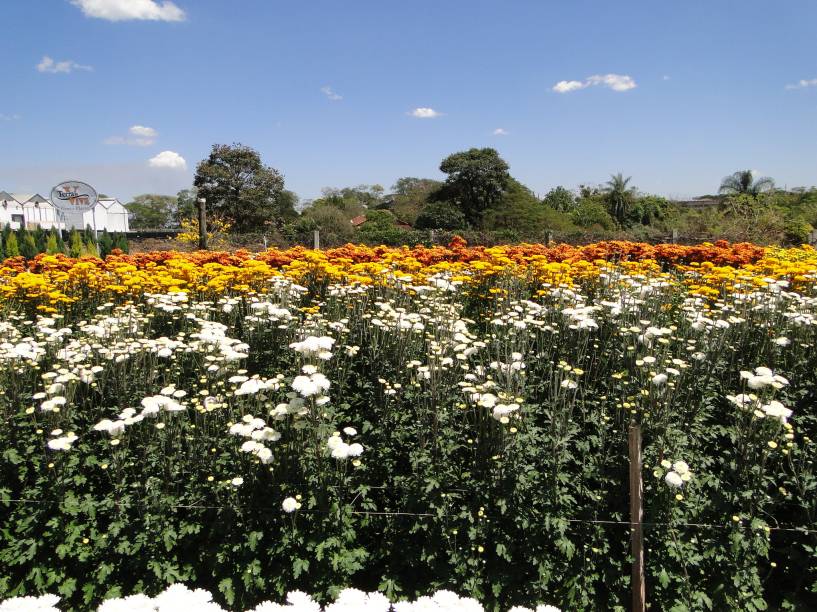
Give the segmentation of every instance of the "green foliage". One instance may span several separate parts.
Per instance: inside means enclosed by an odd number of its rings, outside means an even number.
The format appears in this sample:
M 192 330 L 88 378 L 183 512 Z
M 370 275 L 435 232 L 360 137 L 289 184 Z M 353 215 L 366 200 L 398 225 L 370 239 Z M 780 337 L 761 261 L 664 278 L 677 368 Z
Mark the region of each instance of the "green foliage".
M 36 241 L 34 235 L 25 228 L 22 228 L 16 232 L 19 245 L 19 254 L 28 259 L 34 257 L 38 252 Z
M 69 255 L 72 257 L 77 258 L 82 256 L 84 246 L 82 234 L 76 229 L 73 229 L 70 234 L 69 240 L 70 242 L 69 251 Z
M 330 205 L 320 205 L 308 208 L 297 220 L 284 228 L 284 235 L 290 239 L 302 244 L 311 246 L 313 241 L 313 233 L 315 229 L 320 231 L 321 246 L 338 246 L 352 241 L 356 232 L 350 221 L 342 210 Z
M 485 210 L 494 206 L 500 201 L 510 180 L 509 167 L 494 148 L 472 149 L 456 153 L 444 158 L 439 169 L 448 176 L 443 186 L 433 195 L 432 200 L 453 202 L 462 210 L 470 224 L 478 225 Z
M 231 223 L 234 231 L 257 231 L 266 227 L 281 227 L 290 214 L 292 202 L 290 197 L 281 198 L 285 180 L 276 169 L 263 164 L 259 153 L 250 147 L 238 143 L 233 145 L 214 145 L 208 158 L 198 164 L 194 181 L 199 197 L 205 198 L 208 211 Z
M 55 254 L 61 252 L 61 251 L 58 245 L 57 233 L 53 231 L 49 233 L 46 245 L 46 249 L 45 252 L 49 254 Z
M 20 251 L 16 233 L 10 231 L 6 236 L 4 240 L 4 253 L 5 257 L 16 257 L 20 255 Z
M 764 177 L 754 178 L 754 173 L 750 170 L 743 170 L 726 177 L 722 180 L 719 190 L 719 194 L 724 195 L 746 195 L 755 198 L 766 192 L 770 191 L 774 189 L 774 180 L 768 177 Z
M 455 205 L 449 202 L 444 202 L 432 202 L 424 206 L 416 219 L 415 227 L 419 229 L 436 229 L 455 230 L 464 229 L 467 225 L 465 216 L 461 210 Z
M 99 244 L 99 255 L 103 258 L 109 254 L 113 248 L 113 238 L 110 233 L 105 229 L 100 235 L 98 240 Z
M 392 188 L 394 192 L 389 203 L 389 207 L 397 218 L 412 225 L 416 225 L 418 217 L 429 202 L 429 197 L 443 186 L 441 182 L 430 179 L 424 179 L 409 177 L 405 177 L 397 180 Z
M 611 179 L 607 182 L 604 190 L 607 207 L 609 214 L 618 224 L 623 226 L 627 220 L 630 209 L 634 201 L 636 192 L 635 187 L 628 186 L 632 177 L 624 178 L 623 174 L 619 173 L 615 175 L 611 175 Z
M 175 206 L 173 207 L 172 218 L 173 227 L 180 227 L 182 222 L 190 220 L 197 216 L 197 201 L 198 193 L 196 189 L 184 189 L 177 192 Z
M 565 214 L 549 207 L 540 202 L 529 189 L 514 179 L 509 179 L 507 188 L 500 201 L 494 206 L 484 212 L 481 224 L 483 228 L 490 228 L 494 230 L 503 230 L 512 232 L 517 240 L 530 240 L 538 242 L 543 240 L 545 231 L 550 230 L 565 231 L 571 228 L 570 218 Z
M 129 227 L 133 229 L 161 229 L 174 226 L 174 213 L 176 209 L 177 198 L 172 196 L 149 194 L 144 194 L 135 197 L 125 206 L 129 214 Z
M 592 228 L 597 227 L 606 230 L 611 230 L 615 225 L 615 221 L 607 211 L 606 207 L 598 201 L 591 199 L 580 199 L 578 204 L 574 210 L 570 214 L 570 218 L 575 225 L 585 228 Z
M 543 199 L 543 203 L 547 206 L 557 211 L 568 213 L 572 212 L 577 205 L 577 200 L 574 194 L 567 189 L 561 186 L 557 186 L 546 194 Z

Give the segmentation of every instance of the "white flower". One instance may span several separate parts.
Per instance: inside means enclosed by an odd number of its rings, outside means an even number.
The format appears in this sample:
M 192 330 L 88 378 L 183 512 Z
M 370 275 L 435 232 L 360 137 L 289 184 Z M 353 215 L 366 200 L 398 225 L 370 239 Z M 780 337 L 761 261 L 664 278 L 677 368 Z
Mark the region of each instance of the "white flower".
M 683 486 L 683 480 L 680 474 L 674 471 L 669 471 L 665 477 L 665 482 L 672 487 L 679 488 Z
M 78 438 L 75 434 L 69 433 L 68 435 L 56 438 L 49 441 L 47 445 L 51 450 L 55 450 L 66 451 L 71 449 L 73 444 Z
M 239 487 L 244 483 L 244 479 L 241 477 L 236 477 L 231 480 L 231 485 L 235 487 Z
M 60 597 L 55 595 L 44 595 L 39 597 L 35 596 L 16 597 L 0 602 L 0 612 L 60 612 L 56 605 L 60 601 Z
M 665 373 L 661 373 L 654 375 L 651 379 L 652 384 L 657 387 L 664 385 L 667 381 L 668 377 Z
M 262 389 L 262 385 L 258 379 L 253 378 L 248 380 L 244 381 L 241 385 L 235 392 L 235 396 L 249 395 L 253 395 L 257 393 Z
M 770 402 L 761 406 L 761 409 L 766 416 L 778 419 L 783 424 L 787 423 L 787 419 L 792 415 L 792 410 L 787 408 L 781 403 L 775 400 L 771 400 Z
M 344 433 L 349 436 L 353 436 L 357 435 L 357 432 L 355 428 L 351 427 L 345 427 L 343 430 Z
M 680 475 L 682 476 L 690 471 L 687 463 L 681 460 L 679 460 L 672 464 L 672 469 Z
M 298 509 L 301 505 L 295 498 L 291 497 L 287 497 L 287 498 L 283 500 L 282 505 L 283 510 L 287 513 L 291 513 Z

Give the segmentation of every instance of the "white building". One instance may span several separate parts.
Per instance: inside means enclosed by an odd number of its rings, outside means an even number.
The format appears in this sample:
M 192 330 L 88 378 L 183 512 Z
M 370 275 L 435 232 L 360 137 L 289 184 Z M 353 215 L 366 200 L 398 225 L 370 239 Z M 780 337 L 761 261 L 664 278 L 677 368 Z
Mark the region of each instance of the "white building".
M 0 229 L 7 224 L 13 229 L 42 227 L 44 229 L 83 229 L 96 226 L 98 231 L 121 232 L 129 232 L 128 211 L 117 198 L 101 198 L 93 209 L 82 213 L 60 213 L 48 199 L 39 194 L 13 194 L 0 190 Z
M 63 217 L 66 229 L 74 228 L 81 229 L 96 227 L 98 231 L 108 230 L 110 232 L 129 232 L 128 214 L 123 204 L 117 198 L 104 198 L 99 200 L 92 210 L 79 213 L 64 213 Z
M 12 196 L 20 205 L 23 211 L 25 227 L 32 228 L 39 226 L 45 229 L 63 229 L 63 225 L 59 219 L 56 210 L 48 199 L 37 193 L 13 193 Z
M 14 229 L 18 229 L 25 225 L 25 212 L 21 203 L 17 201 L 15 197 L 6 191 L 0 191 L 0 226 L 4 226 L 8 224 Z

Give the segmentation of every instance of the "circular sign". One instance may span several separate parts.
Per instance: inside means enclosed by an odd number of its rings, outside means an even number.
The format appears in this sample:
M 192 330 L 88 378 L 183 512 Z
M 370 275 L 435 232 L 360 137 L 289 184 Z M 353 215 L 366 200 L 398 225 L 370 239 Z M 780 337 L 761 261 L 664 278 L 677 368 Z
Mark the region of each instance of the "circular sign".
M 63 213 L 80 212 L 84 212 L 92 209 L 98 200 L 98 195 L 95 189 L 86 183 L 78 181 L 64 181 L 53 188 L 51 192 L 51 201 L 55 208 Z

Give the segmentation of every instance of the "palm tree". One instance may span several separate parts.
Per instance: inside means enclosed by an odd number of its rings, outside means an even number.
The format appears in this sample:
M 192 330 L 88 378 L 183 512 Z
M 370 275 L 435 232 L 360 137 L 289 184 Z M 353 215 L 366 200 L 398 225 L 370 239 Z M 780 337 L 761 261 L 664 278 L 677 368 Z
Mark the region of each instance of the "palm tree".
M 611 179 L 606 184 L 605 191 L 610 214 L 616 219 L 619 224 L 623 224 L 630 206 L 633 200 L 637 188 L 628 186 L 632 177 L 624 178 L 622 172 L 615 175 L 611 175 Z
M 755 198 L 762 193 L 774 189 L 774 180 L 769 177 L 760 177 L 754 180 L 754 173 L 750 170 L 736 171 L 731 175 L 724 178 L 719 189 L 719 194 L 726 195 L 749 195 Z

